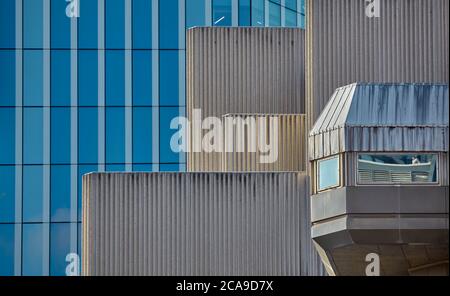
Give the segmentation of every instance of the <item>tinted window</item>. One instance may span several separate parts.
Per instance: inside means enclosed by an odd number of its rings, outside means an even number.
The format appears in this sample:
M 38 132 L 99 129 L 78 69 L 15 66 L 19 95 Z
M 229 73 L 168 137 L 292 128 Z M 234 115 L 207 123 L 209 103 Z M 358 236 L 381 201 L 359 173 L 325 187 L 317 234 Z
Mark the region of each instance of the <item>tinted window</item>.
M 340 182 L 340 175 L 339 156 L 330 158 L 318 161 L 318 190 L 323 190 L 339 186 Z

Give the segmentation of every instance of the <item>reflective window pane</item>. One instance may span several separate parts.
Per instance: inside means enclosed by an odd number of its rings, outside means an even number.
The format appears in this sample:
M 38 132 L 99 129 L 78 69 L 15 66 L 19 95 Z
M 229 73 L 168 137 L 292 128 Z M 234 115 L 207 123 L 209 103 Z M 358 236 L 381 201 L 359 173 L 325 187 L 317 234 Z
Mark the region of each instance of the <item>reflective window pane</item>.
M 88 107 L 83 107 L 78 109 L 79 114 L 79 118 L 78 123 L 79 127 L 78 131 L 79 135 L 79 139 L 78 144 L 79 148 L 78 152 L 79 160 L 78 158 L 79 163 L 86 164 L 92 164 L 97 163 L 98 159 L 98 108 Z
M 52 165 L 51 168 L 51 222 L 70 222 L 71 190 L 71 165 Z
M 2 0 L 0 3 L 0 48 L 13 48 L 15 45 L 15 0 Z M 0 83 L 0 90 L 1 88 L 1 81 Z M 1 65 L 0 68 L 1 70 Z
M 23 224 L 23 242 L 22 253 L 23 251 L 22 264 L 23 268 L 22 273 L 25 276 L 38 276 L 45 275 L 44 273 L 48 266 L 48 241 L 49 236 L 48 229 L 49 225 L 40 223 L 38 224 Z M 47 248 L 44 248 L 45 245 Z
M 205 24 L 205 1 L 203 0 L 186 0 L 186 26 L 187 28 L 191 28 L 197 26 L 204 26 Z
M 231 26 L 232 22 L 232 15 L 231 0 L 213 0 L 213 25 L 216 26 Z
M 121 108 L 108 107 L 106 110 L 106 163 L 125 163 L 125 108 Z
M 0 223 L 15 223 L 15 166 L 0 166 Z
M 70 263 L 66 262 L 66 257 L 70 252 L 70 248 L 71 224 L 67 223 L 52 223 L 50 229 L 50 239 L 51 237 L 50 246 L 50 275 L 55 276 L 66 276 L 66 271 L 65 273 L 66 267 Z
M 52 108 L 51 113 L 51 162 L 55 164 L 70 164 L 71 160 L 71 108 Z
M 123 50 L 107 50 L 106 53 L 106 103 L 107 106 L 124 106 L 125 102 L 125 55 Z
M 52 106 L 70 106 L 71 102 L 71 54 L 69 50 L 52 50 L 51 53 L 51 102 Z
M 269 2 L 269 26 L 281 26 L 281 6 L 271 2 Z
M 148 50 L 133 51 L 133 104 L 136 106 L 152 106 L 152 52 Z M 157 75 L 157 73 L 154 74 Z
M 43 48 L 43 0 L 23 0 L 23 28 L 24 36 L 23 34 L 24 44 L 24 48 Z
M 79 106 L 98 106 L 98 73 L 97 69 L 98 59 L 98 52 L 94 50 L 79 50 L 78 53 L 78 102 Z
M 0 102 L 0 106 L 15 106 L 15 52 L 12 50 L 0 50 Z M 3 24 L 0 18 L 0 28 Z M 0 36 L 2 36 L 1 31 L 0 32 Z M 0 38 L 0 42 L 3 40 Z
M 183 153 L 179 153 L 172 151 L 170 142 L 172 137 L 178 130 L 170 129 L 170 124 L 173 119 L 179 116 L 182 111 L 177 107 L 161 107 L 160 110 L 160 163 L 179 163 L 182 157 L 183 157 Z
M 105 30 L 106 34 L 105 43 L 106 41 L 106 48 L 125 48 L 125 0 L 109 0 L 105 2 L 105 8 L 106 26 Z M 80 14 L 84 12 L 81 11 Z
M 251 0 L 239 0 L 239 26 L 250 26 L 251 24 Z
M 23 102 L 24 106 L 43 106 L 43 50 L 24 50 L 24 59 L 23 64 L 24 70 L 23 75 L 23 86 L 24 90 L 23 95 Z
M 24 108 L 23 115 L 23 119 L 24 123 L 23 128 L 23 142 L 24 140 L 23 146 L 24 160 L 25 164 L 43 164 L 43 126 L 44 128 L 43 119 L 43 108 Z
M 290 27 L 296 27 L 297 25 L 297 13 L 293 11 L 288 9 L 283 8 L 281 9 L 285 9 L 285 26 Z
M 265 22 L 265 4 L 265 0 L 253 0 L 252 3 L 252 9 L 251 7 L 252 13 L 252 26 L 264 26 Z
M 382 184 L 391 183 L 399 183 L 403 184 L 418 183 L 432 183 L 437 182 L 437 155 L 433 154 L 360 154 L 358 158 L 358 182 L 361 184 L 369 184 L 378 183 Z
M 80 17 L 77 19 L 78 23 L 78 47 L 83 49 L 88 48 L 97 48 L 98 46 L 97 34 L 98 30 L 97 18 L 98 12 L 98 1 L 86 0 L 79 0 L 80 8 Z M 82 14 L 81 11 L 81 6 L 82 8 Z
M 44 166 L 23 166 L 23 218 L 24 222 L 43 222 L 44 200 L 43 184 L 44 182 Z
M 318 190 L 322 190 L 339 186 L 340 182 L 340 173 L 339 156 L 330 158 L 318 161 Z
M 0 224 L 0 276 L 10 276 L 14 275 L 14 248 L 15 224 Z
M 0 135 L 1 139 L 0 152 L 0 164 L 15 164 L 15 114 L 16 108 L 0 108 Z
M 166 0 L 162 1 L 159 1 L 159 15 L 164 17 L 159 17 L 159 48 L 164 49 L 175 49 L 179 48 L 178 39 L 179 14 L 178 9 L 178 4 L 179 0 Z
M 152 1 L 144 0 L 134 0 L 133 3 L 133 47 L 141 49 L 148 49 L 152 48 Z
M 50 21 L 51 27 L 51 44 L 52 48 L 70 48 L 70 18 L 66 15 L 65 11 L 68 4 L 66 1 L 51 1 L 51 23 Z
M 160 51 L 160 75 L 159 79 L 160 83 L 160 105 L 165 106 L 175 106 L 179 105 L 179 73 L 178 75 L 179 67 L 179 50 L 166 50 L 164 51 Z
M 134 107 L 133 110 L 133 163 L 152 163 L 152 107 Z

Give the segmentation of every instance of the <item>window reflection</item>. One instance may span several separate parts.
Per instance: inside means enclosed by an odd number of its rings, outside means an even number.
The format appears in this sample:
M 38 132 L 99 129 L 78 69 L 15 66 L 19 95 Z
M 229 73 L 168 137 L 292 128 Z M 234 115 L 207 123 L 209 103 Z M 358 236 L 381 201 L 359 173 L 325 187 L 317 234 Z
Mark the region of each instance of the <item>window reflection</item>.
M 437 155 L 433 154 L 360 154 L 358 158 L 358 182 L 362 184 L 379 183 L 430 183 L 437 182 Z
M 340 157 L 337 156 L 330 158 L 318 161 L 318 189 L 319 191 L 339 186 L 340 182 L 339 165 L 339 158 Z

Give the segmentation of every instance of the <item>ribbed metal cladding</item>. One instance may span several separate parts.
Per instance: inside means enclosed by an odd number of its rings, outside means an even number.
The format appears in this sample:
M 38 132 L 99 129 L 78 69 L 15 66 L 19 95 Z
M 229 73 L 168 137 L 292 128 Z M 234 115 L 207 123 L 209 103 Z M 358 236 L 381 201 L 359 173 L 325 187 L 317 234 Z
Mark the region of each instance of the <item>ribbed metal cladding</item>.
M 336 88 L 358 81 L 373 82 L 406 82 L 449 83 L 449 0 L 380 0 L 380 17 L 368 18 L 365 13 L 366 7 L 370 2 L 363 0 L 307 0 L 306 5 L 307 10 L 306 23 L 307 38 L 306 43 L 306 106 L 308 117 L 308 125 L 312 126 Z
M 306 133 L 305 122 L 306 115 L 302 114 L 227 114 L 222 121 L 225 127 L 225 120 L 240 120 L 247 123 L 246 127 L 248 127 L 247 119 L 253 119 L 255 124 L 255 134 L 244 133 L 241 138 L 244 138 L 244 152 L 238 152 L 236 137 L 238 137 L 236 132 L 233 133 L 234 137 L 232 145 L 234 152 L 226 152 L 222 153 L 222 171 L 231 171 L 235 172 L 244 171 L 304 171 L 306 168 L 306 147 L 304 139 Z M 264 155 L 268 155 L 268 153 L 261 153 L 259 148 L 257 147 L 256 152 L 249 152 L 249 136 L 254 137 L 256 145 L 258 147 L 260 140 L 259 134 L 263 131 L 267 134 L 271 120 L 277 120 L 277 128 L 273 136 L 277 138 L 276 143 L 274 139 L 269 137 L 263 142 L 270 142 L 277 144 L 273 147 L 276 152 L 272 151 L 272 153 L 277 155 L 277 160 L 272 163 L 262 163 L 261 158 Z
M 214 116 L 219 117 L 231 113 L 262 113 L 283 114 L 304 113 L 305 80 L 304 63 L 304 30 L 296 28 L 258 28 L 242 27 L 238 28 L 210 27 L 200 27 L 187 30 L 187 116 L 192 122 L 192 112 L 194 108 L 201 109 L 203 117 Z M 220 161 L 214 161 L 207 164 L 208 160 L 203 159 L 204 154 L 191 152 L 187 156 L 187 171 L 219 171 L 221 167 Z
M 96 173 L 83 176 L 83 275 L 180 275 L 184 276 L 215 275 L 325 275 L 322 264 L 312 245 L 310 234 L 310 219 L 308 177 L 302 173 Z

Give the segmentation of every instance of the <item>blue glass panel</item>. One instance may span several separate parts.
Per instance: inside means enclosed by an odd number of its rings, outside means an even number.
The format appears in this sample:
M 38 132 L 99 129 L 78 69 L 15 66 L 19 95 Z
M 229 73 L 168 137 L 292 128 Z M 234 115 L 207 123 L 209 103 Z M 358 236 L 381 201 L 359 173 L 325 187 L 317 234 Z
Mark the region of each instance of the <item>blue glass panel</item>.
M 23 254 L 22 263 L 23 267 L 22 274 L 25 276 L 38 276 L 43 275 L 44 269 L 44 253 L 49 251 L 43 249 L 44 239 L 48 239 L 48 233 L 46 234 L 48 227 L 45 227 L 44 224 L 24 224 L 23 227 L 23 251 L 22 249 Z
M 70 50 L 52 50 L 51 53 L 51 102 L 52 106 L 70 106 L 71 100 L 71 86 L 70 82 L 71 78 L 71 63 Z
M 66 7 L 69 3 L 65 1 L 51 1 L 51 48 L 70 48 L 70 18 L 66 14 Z
M 51 162 L 54 164 L 70 164 L 71 156 L 71 112 L 70 108 L 52 108 L 51 111 Z
M 173 119 L 179 116 L 180 108 L 176 107 L 161 107 L 160 110 L 160 163 L 176 163 L 180 162 L 180 157 L 181 157 L 180 153 L 173 152 L 171 148 L 170 143 L 172 136 L 179 130 L 170 129 L 170 124 Z
M 124 0 L 109 0 L 105 1 L 106 23 L 106 48 L 125 48 L 125 4 Z
M 286 7 L 291 9 L 295 11 L 296 11 L 297 7 L 297 0 L 285 0 L 285 5 Z
M 232 17 L 231 0 L 213 0 L 213 25 L 216 26 L 231 26 L 232 22 Z
M 23 222 L 43 222 L 43 210 L 44 206 L 43 195 L 43 166 L 24 166 L 23 169 Z
M 23 98 L 25 106 L 43 106 L 43 51 L 39 50 L 24 50 L 24 65 L 23 63 L 24 70 L 23 84 L 24 90 L 24 98 Z
M 141 49 L 151 49 L 152 45 L 152 10 L 151 12 L 152 5 L 152 1 L 144 0 L 134 0 L 133 3 L 133 47 Z
M 281 26 L 281 6 L 273 3 L 271 2 L 269 2 L 269 26 Z
M 205 24 L 205 1 L 203 0 L 186 0 L 186 27 L 189 28 L 196 26 L 204 26 Z
M 79 106 L 98 106 L 98 66 L 98 52 L 94 50 L 79 50 L 78 53 L 78 91 L 79 89 L 78 98 L 78 102 Z
M 184 171 L 181 168 L 182 165 L 180 164 L 160 164 L 160 171 L 163 172 L 177 172 Z
M 177 50 L 164 50 L 160 52 L 160 76 L 159 80 L 160 88 L 160 105 L 165 106 L 179 106 L 179 76 L 178 72 L 179 70 L 178 59 L 179 51 Z
M 80 269 L 82 268 L 81 263 L 82 265 L 82 248 L 81 244 L 82 240 L 82 223 L 78 223 L 77 228 L 77 246 L 78 252 L 77 252 L 80 258 Z
M 79 129 L 78 131 L 79 135 L 79 163 L 90 164 L 97 163 L 98 159 L 98 109 L 91 107 L 83 107 L 78 109 L 79 115 L 79 121 L 78 119 Z
M 134 165 L 133 166 L 133 171 L 136 172 L 151 172 L 152 170 L 152 164 L 136 164 Z
M 305 28 L 306 24 L 305 22 L 306 22 L 305 16 L 304 15 L 300 15 L 300 20 L 298 24 L 299 27 L 304 28 Z
M 82 176 L 89 173 L 96 172 L 98 171 L 98 166 L 96 165 L 79 165 L 78 168 L 78 221 L 81 222 L 82 216 Z
M 125 67 L 124 60 L 125 58 L 124 51 L 112 50 L 108 50 L 106 53 L 106 106 L 124 106 L 125 100 Z
M 306 5 L 305 0 L 301 0 L 300 9 L 297 9 L 297 12 L 298 10 L 301 14 L 305 15 L 306 11 Z
M 15 48 L 15 0 L 2 0 L 0 3 L 0 48 Z
M 11 50 L 0 50 L 0 106 L 15 106 L 15 52 Z M 0 37 L 0 43 L 2 38 Z M 0 23 L 0 28 L 2 25 Z M 0 18 L 0 22 L 2 21 Z
M 106 165 L 106 171 L 109 172 L 121 172 L 125 171 L 125 165 L 123 164 L 108 164 L 110 165 Z
M 106 110 L 106 162 L 110 164 L 115 163 L 125 163 L 125 108 L 117 108 L 107 107 Z
M 67 275 L 65 271 L 68 264 L 66 261 L 66 257 L 70 252 L 70 223 L 52 223 L 50 229 L 50 236 L 51 240 L 50 243 L 50 275 L 55 276 L 63 276 Z
M 252 3 L 252 26 L 264 26 L 265 22 L 265 15 L 264 4 L 264 0 L 253 0 Z
M 15 223 L 15 166 L 0 166 L 0 223 Z
M 339 172 L 339 159 L 340 158 L 336 157 L 331 158 L 319 161 L 318 163 L 319 181 L 318 179 L 319 186 L 319 190 L 327 189 L 328 188 L 339 186 L 340 173 Z
M 0 108 L 0 138 L 1 136 L 0 155 L 0 164 L 15 164 L 15 114 L 16 108 Z
M 152 106 L 152 52 L 148 50 L 133 51 L 133 104 L 141 106 Z
M 152 107 L 134 107 L 133 110 L 133 163 L 151 163 L 152 159 Z
M 43 0 L 23 0 L 23 28 L 24 48 L 43 48 Z
M 15 239 L 14 238 L 15 234 L 14 229 L 14 224 L 0 224 L 0 276 L 10 276 L 14 275 L 14 243 Z
M 52 165 L 51 168 L 51 222 L 66 222 L 70 221 L 70 208 L 71 204 L 70 199 L 71 187 L 70 189 L 71 179 L 71 165 Z
M 179 20 L 178 5 L 178 0 L 165 0 L 163 1 L 159 1 L 159 15 L 163 17 L 159 17 L 159 48 L 164 49 L 178 49 L 178 24 Z
M 251 1 L 249 0 L 239 0 L 239 26 L 250 26 L 251 24 Z
M 83 49 L 90 48 L 97 48 L 98 44 L 97 36 L 98 28 L 97 20 L 98 10 L 98 1 L 86 0 L 79 0 L 80 8 L 80 16 L 78 19 L 78 47 Z
M 43 108 L 23 108 L 23 120 L 24 124 L 23 129 L 23 143 L 24 163 L 29 164 L 43 164 Z
M 285 26 L 290 27 L 296 27 L 297 25 L 297 13 L 288 9 L 283 8 L 281 9 L 285 9 Z

